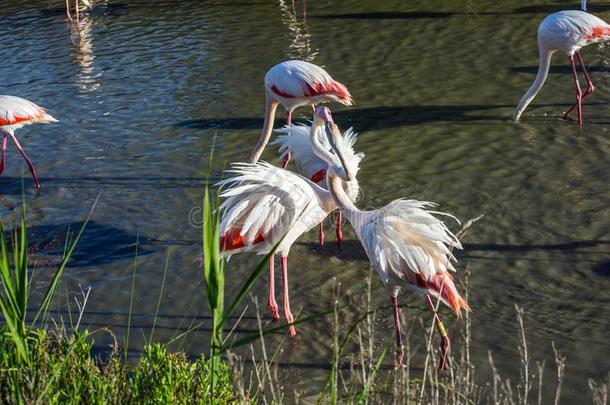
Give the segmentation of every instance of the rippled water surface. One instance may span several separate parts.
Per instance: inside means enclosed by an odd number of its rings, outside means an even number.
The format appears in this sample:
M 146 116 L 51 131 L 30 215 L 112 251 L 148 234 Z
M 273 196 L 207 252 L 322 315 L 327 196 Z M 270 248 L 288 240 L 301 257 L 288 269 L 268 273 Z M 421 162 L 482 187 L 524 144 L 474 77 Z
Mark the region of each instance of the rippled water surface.
M 17 133 L 36 165 L 44 188 L 36 192 L 19 155 L 9 147 L 8 167 L 0 178 L 0 211 L 5 223 L 19 217 L 23 171 L 31 232 L 41 270 L 59 261 L 67 228 L 79 226 L 99 192 L 101 199 L 66 277 L 68 295 L 76 294 L 79 285 L 92 288 L 84 323 L 91 329 L 109 324 L 120 334 L 126 325 L 136 244 L 138 253 L 131 348 L 137 352 L 150 332 L 167 260 L 168 272 L 154 339 L 165 341 L 199 322 L 204 323 L 181 344 L 192 355 L 207 350 L 208 321 L 201 275 L 193 261 L 200 251 L 200 230 L 189 221 L 189 213 L 199 205 L 207 173 L 206 160 L 216 136 L 216 179 L 226 162 L 246 160 L 262 126 L 263 99 L 262 78 L 269 66 L 288 58 L 301 58 L 325 66 L 335 78 L 349 85 L 357 103 L 353 108 L 334 108 L 336 121 L 343 127 L 353 126 L 360 134 L 356 148 L 367 155 L 359 175 L 364 194 L 360 207 L 377 207 L 401 196 L 432 201 L 463 219 L 486 215 L 467 235 L 457 271 L 470 270 L 474 349 L 478 376 L 488 381 L 487 350 L 492 350 L 504 377 L 518 378 L 514 303 L 525 307 L 531 357 L 552 363 L 551 341 L 555 341 L 568 359 L 565 399 L 588 397 L 587 378 L 601 378 L 609 369 L 607 342 L 610 280 L 610 181 L 610 60 L 605 46 L 591 46 L 582 51 L 598 89 L 586 104 L 584 129 L 560 118 L 574 94 L 566 57 L 556 54 L 549 80 L 519 125 L 509 120 L 512 109 L 535 75 L 537 64 L 536 27 L 549 11 L 577 7 L 579 2 L 490 1 L 368 1 L 306 2 L 306 16 L 300 1 L 294 14 L 289 1 L 102 1 L 93 14 L 85 16 L 78 31 L 66 21 L 61 0 L 35 1 L 6 3 L 0 10 L 0 93 L 23 96 L 47 108 L 61 123 L 25 128 Z M 319 250 L 315 231 L 305 236 L 290 252 L 292 309 L 304 316 L 328 309 L 334 276 L 342 283 L 342 299 L 357 302 L 365 292 L 368 263 L 352 232 L 346 228 L 346 241 L 339 251 L 329 226 L 328 245 Z M 331 358 L 331 319 L 300 325 L 298 338 L 281 356 L 286 383 L 310 397 L 319 391 Z M 233 296 L 259 259 L 245 256 L 232 259 L 227 269 L 229 294 Z M 376 305 L 388 304 L 388 294 L 375 277 L 373 287 Z M 392 325 L 389 311 L 380 327 L 381 339 L 391 338 Z M 420 298 L 405 291 L 400 301 L 425 308 Z M 592 8 L 600 17 L 610 18 L 610 7 Z M 255 329 L 252 319 L 244 320 L 238 333 Z M 255 294 L 264 302 L 266 283 L 261 280 Z M 264 158 L 277 163 L 271 147 Z M 355 315 L 365 310 L 352 303 Z M 421 345 L 424 337 L 417 335 L 414 343 Z

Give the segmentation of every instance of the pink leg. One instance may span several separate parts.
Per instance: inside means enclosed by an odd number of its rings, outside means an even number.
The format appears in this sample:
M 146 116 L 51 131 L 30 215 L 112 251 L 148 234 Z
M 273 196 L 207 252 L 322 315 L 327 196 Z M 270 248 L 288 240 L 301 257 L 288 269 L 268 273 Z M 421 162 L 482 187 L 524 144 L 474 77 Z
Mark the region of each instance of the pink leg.
M 288 324 L 294 323 L 294 319 L 290 309 L 288 287 L 288 280 L 287 257 L 282 255 L 281 261 L 282 259 L 283 283 L 283 302 L 284 316 L 287 323 Z M 289 329 L 290 336 L 292 337 L 296 336 L 296 331 L 294 326 L 290 326 Z
M 282 162 L 282 168 L 285 169 L 286 169 L 287 166 L 291 159 L 291 154 L 290 150 L 288 150 Z M 291 122 L 292 110 L 288 110 L 287 113 L 287 125 L 291 125 Z
M 342 226 L 341 221 L 342 223 L 342 215 L 340 210 L 336 210 L 336 235 L 338 243 L 341 244 L 343 237 L 342 230 Z
M 4 133 L 2 133 L 2 146 L 0 164 L 0 174 L 2 174 L 5 166 L 6 144 L 7 146 L 7 135 Z
M 580 128 L 582 125 L 582 93 L 578 79 L 576 68 L 573 55 L 572 54 L 569 58 L 571 63 L 573 75 L 574 80 L 576 89 L 576 100 L 575 104 L 577 108 L 578 120 L 578 124 Z
M 274 320 L 280 319 L 278 305 L 275 299 L 274 282 L 274 256 L 272 256 L 269 261 L 269 290 L 268 307 L 272 314 Z
M 76 0 L 75 3 L 75 9 L 77 24 L 79 24 L 80 23 L 79 18 L 79 0 Z
M 70 0 L 66 0 L 66 10 L 67 18 L 71 21 L 72 21 L 72 17 L 70 11 Z
M 319 234 L 319 239 L 320 247 L 323 247 L 324 245 L 325 239 L 324 230 L 324 226 L 323 222 L 320 223 Z
M 397 346 L 396 359 L 396 369 L 401 368 L 404 354 L 402 343 L 400 323 L 399 314 L 398 308 L 397 297 L 393 296 L 392 295 L 391 300 L 393 307 L 393 312 L 395 327 L 396 342 Z
M 22 148 L 15 136 L 11 133 L 9 133 L 9 135 L 28 165 L 30 172 L 35 182 L 36 187 L 38 190 L 41 186 L 38 179 L 34 166 L 31 161 L 27 156 L 25 152 Z
M 584 101 L 590 94 L 594 92 L 595 88 L 591 80 L 582 58 L 579 52 L 575 52 L 576 55 L 579 61 L 582 70 L 587 81 L 587 88 L 582 96 L 581 101 Z M 577 107 L 577 103 L 574 103 L 570 108 L 564 115 L 564 118 L 567 118 L 570 113 Z
M 437 328 L 441 337 L 441 342 L 439 363 L 438 368 L 440 370 L 445 370 L 447 358 L 450 346 L 450 340 L 445 328 L 436 311 L 435 306 L 430 296 L 427 293 L 425 297 L 429 307 L 430 307 L 433 312 Z

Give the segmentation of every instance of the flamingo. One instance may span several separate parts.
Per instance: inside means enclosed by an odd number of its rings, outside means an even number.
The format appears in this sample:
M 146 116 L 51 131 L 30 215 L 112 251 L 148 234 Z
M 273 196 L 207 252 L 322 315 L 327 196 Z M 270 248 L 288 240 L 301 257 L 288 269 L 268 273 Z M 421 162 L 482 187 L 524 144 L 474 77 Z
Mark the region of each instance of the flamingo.
M 281 255 L 283 286 L 283 302 L 284 318 L 289 325 L 294 319 L 290 309 L 288 289 L 288 270 L 287 257 L 294 242 L 303 234 L 319 224 L 337 207 L 329 192 L 308 179 L 290 171 L 262 162 L 258 163 L 234 163 L 230 171 L 234 176 L 218 183 L 221 188 L 220 197 L 225 199 L 220 208 L 221 218 L 220 231 L 220 247 L 226 257 L 243 252 L 255 252 L 259 254 L 268 254 L 279 243 L 276 252 Z M 355 154 L 350 143 L 350 138 L 339 138 L 332 147 L 324 137 L 325 132 L 319 130 L 324 126 L 328 108 L 318 107 L 314 114 L 314 119 L 310 131 L 315 154 L 328 163 L 345 164 L 356 176 L 363 154 Z M 269 263 L 269 308 L 275 320 L 279 318 L 278 306 L 275 300 L 274 283 L 274 261 L 272 257 Z M 344 184 L 348 198 L 355 198 L 359 192 L 359 186 L 355 179 Z M 337 161 L 337 155 L 330 152 L 330 148 L 338 148 L 342 151 L 341 156 L 343 163 Z M 289 330 L 291 337 L 297 335 L 294 326 L 290 326 Z
M 596 43 L 610 39 L 610 25 L 594 15 L 578 10 L 567 10 L 554 13 L 548 16 L 541 22 L 538 32 L 538 40 L 540 59 L 538 72 L 533 83 L 520 100 L 513 114 L 513 120 L 518 121 L 524 111 L 542 87 L 547 77 L 552 55 L 557 51 L 566 53 L 572 66 L 572 72 L 576 89 L 576 101 L 564 114 L 565 119 L 576 107 L 578 118 L 578 126 L 582 127 L 582 101 L 592 93 L 595 89 L 579 51 L 584 46 Z M 576 70 L 575 55 L 581 67 L 587 82 L 587 88 L 583 94 L 580 86 Z M 582 7 L 586 9 L 586 1 L 582 1 Z
M 439 369 L 444 369 L 450 344 L 450 339 L 437 313 L 431 297 L 436 297 L 455 311 L 457 317 L 461 316 L 461 309 L 471 310 L 457 290 L 449 270 L 455 271 L 451 261 L 455 259 L 451 252 L 452 248 L 461 248 L 460 242 L 449 230 L 444 223 L 431 214 L 448 216 L 455 219 L 452 215 L 426 209 L 436 205 L 425 201 L 398 199 L 379 209 L 368 211 L 362 211 L 357 208 L 344 190 L 343 184 L 354 177 L 349 168 L 333 164 L 327 170 L 327 181 L 330 194 L 353 227 L 369 258 L 385 286 L 390 292 L 394 318 L 397 349 L 397 367 L 402 366 L 403 351 L 397 297 L 400 290 L 404 285 L 424 294 L 427 303 L 433 311 L 436 324 L 442 339 Z
M 90 10 L 91 10 L 92 6 L 90 0 L 75 0 L 75 10 L 76 20 L 78 24 L 79 22 L 80 15 L 79 6 L 79 1 L 82 1 L 86 8 Z M 66 11 L 67 17 L 71 22 L 73 19 L 70 12 L 70 0 L 66 0 Z
M 33 164 L 24 151 L 14 134 L 14 131 L 26 125 L 37 123 L 50 123 L 58 121 L 50 115 L 41 107 L 25 99 L 13 96 L 5 95 L 0 95 L 0 132 L 2 132 L 2 148 L 0 162 L 0 174 L 4 171 L 7 139 L 9 136 L 25 160 L 38 190 L 41 186 Z
M 292 123 L 292 112 L 295 108 L 303 106 L 313 106 L 317 104 L 334 101 L 348 106 L 352 104 L 352 96 L 344 85 L 334 80 L 323 68 L 308 62 L 296 60 L 288 60 L 280 63 L 269 69 L 265 76 L 265 114 L 264 123 L 259 140 L 251 155 L 249 162 L 253 164 L 257 162 L 270 138 L 273 128 L 275 112 L 279 104 L 283 105 L 287 115 L 287 126 Z M 290 159 L 290 153 L 288 153 L 283 163 L 285 169 Z
M 280 145 L 279 150 L 281 159 L 284 160 L 288 154 L 292 152 L 293 159 L 298 173 L 309 179 L 321 187 L 327 189 L 326 180 L 326 171 L 328 167 L 328 163 L 315 154 L 310 135 L 310 127 L 306 125 L 301 124 L 299 125 L 292 125 L 276 130 L 277 133 L 282 134 L 271 144 Z M 342 135 L 344 142 L 352 147 L 355 143 L 357 135 L 351 127 Z M 336 235 L 339 245 L 343 238 L 341 223 L 341 212 L 337 210 L 336 223 Z M 324 225 L 321 221 L 319 232 L 320 247 L 324 245 L 325 238 L 324 233 Z M 353 196 L 352 200 L 356 202 L 357 196 Z M 329 124 L 335 126 L 334 122 Z

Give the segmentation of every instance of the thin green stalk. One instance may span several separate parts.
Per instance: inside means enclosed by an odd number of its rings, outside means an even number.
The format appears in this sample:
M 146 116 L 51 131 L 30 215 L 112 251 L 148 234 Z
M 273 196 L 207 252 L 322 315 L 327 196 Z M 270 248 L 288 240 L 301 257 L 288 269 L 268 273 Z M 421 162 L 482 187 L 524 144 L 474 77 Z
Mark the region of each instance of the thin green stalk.
M 130 302 L 128 316 L 128 322 L 125 341 L 124 348 L 125 346 L 124 354 L 124 358 L 127 359 L 129 343 L 130 336 L 131 322 L 132 315 L 133 303 L 135 288 L 136 272 L 139 247 L 139 230 L 136 236 L 136 246 L 135 255 L 132 274 L 132 279 L 130 297 Z
M 163 296 L 169 262 L 170 255 L 168 252 L 166 259 L 163 276 L 161 287 L 157 304 L 154 318 L 149 339 L 149 344 L 152 343 L 153 338 L 159 312 L 159 311 Z

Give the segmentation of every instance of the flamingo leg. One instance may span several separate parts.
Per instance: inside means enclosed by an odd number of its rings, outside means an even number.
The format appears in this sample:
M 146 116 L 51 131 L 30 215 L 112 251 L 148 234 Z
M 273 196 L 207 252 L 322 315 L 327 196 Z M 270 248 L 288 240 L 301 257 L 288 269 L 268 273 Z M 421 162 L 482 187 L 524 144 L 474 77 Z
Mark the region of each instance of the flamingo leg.
M 341 244 L 342 240 L 343 240 L 342 225 L 342 215 L 340 210 L 336 210 L 336 235 L 338 243 Z
M 323 222 L 320 223 L 319 234 L 319 239 L 320 247 L 322 247 L 324 246 L 325 238 L 324 230 L 324 226 Z
M 402 343 L 400 322 L 397 297 L 392 295 L 391 300 L 393 307 L 393 314 L 395 326 L 395 332 L 397 348 L 396 357 L 396 369 L 401 368 L 404 354 Z
M 583 60 L 579 52 L 575 52 L 577 57 L 584 75 L 587 82 L 587 88 L 582 96 L 582 101 L 584 101 L 590 94 L 594 92 L 595 88 L 586 68 Z M 567 118 L 570 113 L 577 107 L 577 103 L 574 103 L 568 110 L 564 115 L 564 118 Z
M 7 135 L 4 133 L 2 133 L 2 146 L 0 164 L 0 174 L 2 174 L 5 166 L 6 144 L 7 146 Z
M 292 313 L 291 313 L 289 301 L 288 282 L 288 270 L 287 259 L 286 255 L 281 257 L 282 262 L 283 282 L 283 302 L 284 316 L 287 324 L 291 324 L 295 321 Z M 295 327 L 291 325 L 289 328 L 289 332 L 291 337 L 296 336 L 296 332 Z
M 67 18 L 71 21 L 73 20 L 70 11 L 70 0 L 66 0 L 66 10 Z
M 268 307 L 272 314 L 274 320 L 280 319 L 278 305 L 275 299 L 274 276 L 274 255 L 269 260 L 269 288 Z
M 289 148 L 282 161 L 282 168 L 285 169 L 288 165 L 291 159 L 291 152 Z M 292 117 L 292 110 L 288 110 L 287 113 L 287 125 L 289 126 L 291 125 Z
M 80 23 L 79 18 L 79 0 L 76 0 L 75 3 L 75 11 L 77 24 L 79 24 Z
M 579 127 L 582 127 L 582 90 L 581 90 L 578 78 L 574 59 L 573 55 L 569 55 L 569 59 L 571 63 L 573 76 L 576 90 L 576 100 L 575 104 L 577 108 L 578 119 L 578 123 Z
M 428 305 L 432 311 L 434 315 L 435 324 L 438 330 L 441 337 L 440 355 L 438 369 L 441 370 L 445 370 L 446 366 L 447 358 L 450 346 L 450 339 L 444 326 L 442 322 L 439 317 L 434 304 L 430 296 L 431 295 L 426 294 L 425 298 Z
M 24 151 L 15 136 L 11 133 L 9 133 L 9 135 L 21 154 L 25 160 L 27 164 L 31 174 L 35 182 L 36 187 L 38 190 L 41 186 L 39 181 L 33 164 Z

